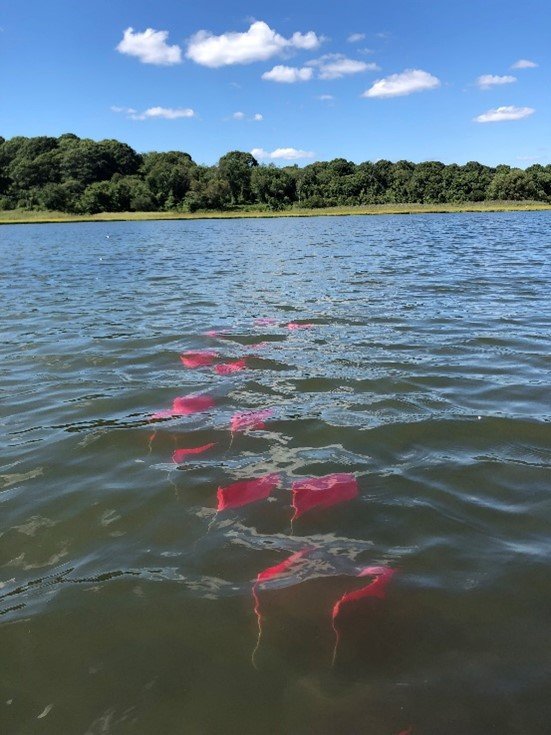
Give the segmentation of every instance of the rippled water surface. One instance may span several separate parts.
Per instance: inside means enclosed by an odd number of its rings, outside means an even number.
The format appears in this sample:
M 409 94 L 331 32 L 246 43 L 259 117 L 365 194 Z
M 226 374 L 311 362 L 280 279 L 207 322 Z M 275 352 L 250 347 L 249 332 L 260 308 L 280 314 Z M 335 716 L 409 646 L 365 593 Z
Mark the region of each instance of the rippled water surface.
M 0 732 L 63 735 L 111 733 L 181 734 L 395 735 L 411 727 L 413 735 L 544 735 L 551 731 L 550 679 L 551 427 L 550 369 L 551 217 L 548 213 L 521 213 L 183 222 L 103 223 L 5 227 L 0 229 L 1 370 L 0 523 Z M 356 474 L 359 497 L 323 510 L 313 510 L 291 523 L 291 483 L 336 472 Z M 340 596 L 367 584 L 357 573 L 368 564 L 396 568 L 384 600 L 364 599 L 339 620 L 340 647 L 334 665 L 331 609 Z M 216 513 L 217 487 L 277 472 L 282 482 L 270 499 Z M 246 357 L 247 370 L 220 376 L 210 367 L 186 369 L 178 359 L 183 350 L 217 350 L 221 359 Z M 307 547 L 307 560 L 256 589 L 263 630 L 259 643 L 252 587 L 258 573 Z M 154 421 L 150 416 L 188 393 L 211 396 L 214 406 L 195 414 Z M 274 410 L 264 429 L 230 435 L 229 424 L 235 411 Z M 178 466 L 171 460 L 174 449 L 216 444 Z M 311 329 L 288 330 L 287 322 L 312 323 Z M 255 325 L 255 318 L 277 319 L 274 325 Z M 204 335 L 212 329 L 229 331 L 217 337 Z

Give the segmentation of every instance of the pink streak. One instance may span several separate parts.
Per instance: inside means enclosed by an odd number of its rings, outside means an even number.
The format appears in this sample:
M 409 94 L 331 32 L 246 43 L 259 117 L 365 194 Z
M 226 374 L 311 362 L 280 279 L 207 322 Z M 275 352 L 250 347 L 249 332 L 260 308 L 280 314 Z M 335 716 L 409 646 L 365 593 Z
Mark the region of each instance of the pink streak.
M 336 659 L 338 647 L 340 640 L 340 634 L 337 624 L 337 620 L 343 608 L 347 605 L 358 602 L 365 599 L 378 599 L 383 600 L 386 596 L 386 588 L 397 570 L 387 567 L 367 567 L 358 574 L 358 577 L 368 576 L 375 576 L 375 578 L 370 584 L 351 592 L 343 594 L 333 606 L 331 617 L 333 629 L 335 633 L 335 644 L 333 654 L 333 665 Z
M 210 449 L 215 446 L 215 443 L 210 443 L 198 447 L 186 448 L 178 449 L 173 452 L 172 457 L 173 462 L 177 464 L 183 463 L 189 455 L 193 455 L 200 454 Z
M 260 602 L 258 594 L 260 584 L 269 580 L 282 576 L 288 571 L 308 553 L 312 550 L 309 548 L 305 548 L 292 554 L 286 559 L 278 564 L 268 568 L 258 573 L 256 580 L 252 588 L 252 593 L 254 604 L 254 613 L 257 619 L 258 633 L 256 645 L 251 658 L 253 665 L 256 669 L 255 658 L 259 648 L 262 636 L 262 629 L 263 619 L 260 607 Z

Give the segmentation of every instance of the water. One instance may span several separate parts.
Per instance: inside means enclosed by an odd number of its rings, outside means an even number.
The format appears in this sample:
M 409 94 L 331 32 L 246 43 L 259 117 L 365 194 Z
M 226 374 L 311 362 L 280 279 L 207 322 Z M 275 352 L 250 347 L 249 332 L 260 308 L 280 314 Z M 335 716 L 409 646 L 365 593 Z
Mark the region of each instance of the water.
M 551 416 L 549 358 L 551 343 L 550 213 L 534 213 L 16 226 L 0 228 L 2 435 L 0 478 L 0 732 L 5 733 L 181 733 L 395 734 L 412 726 L 414 735 L 548 734 L 551 630 L 549 620 Z M 337 472 L 356 473 L 360 498 L 298 519 L 291 535 L 290 483 L 295 479 Z M 333 668 L 330 609 L 341 595 L 366 583 L 353 575 L 371 563 L 397 568 L 384 603 L 361 606 L 342 621 L 340 648 Z M 216 515 L 216 487 L 270 472 L 282 474 L 282 487 L 268 500 Z M 307 564 L 259 591 L 264 628 L 254 667 L 250 660 L 258 635 L 251 588 L 257 574 L 306 546 L 315 548 Z M 232 358 L 252 353 L 247 371 L 221 377 L 208 368 L 187 371 L 177 359 L 181 350 L 213 348 Z M 216 400 L 210 411 L 152 424 L 149 416 L 187 393 L 206 393 Z M 234 411 L 274 408 L 267 430 L 229 438 L 228 425 Z M 171 461 L 173 449 L 214 442 L 216 447 L 178 467 Z M 252 325 L 259 316 L 315 324 L 309 331 Z M 230 329 L 224 340 L 205 337 L 208 329 Z

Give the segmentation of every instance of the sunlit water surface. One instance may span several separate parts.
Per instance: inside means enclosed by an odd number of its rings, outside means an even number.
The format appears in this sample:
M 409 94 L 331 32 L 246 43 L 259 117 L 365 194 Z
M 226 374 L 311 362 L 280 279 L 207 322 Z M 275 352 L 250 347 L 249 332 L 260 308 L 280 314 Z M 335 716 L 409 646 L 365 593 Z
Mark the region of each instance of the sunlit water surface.
M 0 233 L 1 367 L 0 528 L 0 732 L 63 735 L 111 733 L 198 734 L 394 735 L 411 727 L 414 735 L 544 735 L 551 731 L 550 677 L 551 429 L 550 416 L 551 214 L 520 213 L 221 221 L 68 224 L 1 227 Z M 298 519 L 291 530 L 290 486 L 293 480 L 336 472 L 356 473 L 360 498 Z M 331 607 L 344 592 L 363 585 L 353 575 L 370 563 L 398 568 L 382 604 L 361 606 L 346 619 L 334 667 Z M 216 515 L 217 486 L 278 471 L 283 483 L 271 499 Z M 257 574 L 306 546 L 315 549 L 307 567 L 262 590 L 263 635 L 252 666 L 257 629 L 251 588 Z M 210 368 L 188 370 L 178 361 L 181 351 L 210 348 L 229 358 L 249 355 L 247 371 L 220 377 Z M 150 415 L 188 392 L 212 395 L 214 409 L 153 424 Z M 234 411 L 273 408 L 267 430 L 236 435 L 230 443 L 229 422 Z M 178 466 L 171 461 L 173 449 L 215 442 L 215 448 Z M 311 321 L 313 329 L 289 331 L 288 321 Z M 253 326 L 259 316 L 278 319 L 278 326 Z M 230 330 L 221 340 L 203 335 L 209 329 Z

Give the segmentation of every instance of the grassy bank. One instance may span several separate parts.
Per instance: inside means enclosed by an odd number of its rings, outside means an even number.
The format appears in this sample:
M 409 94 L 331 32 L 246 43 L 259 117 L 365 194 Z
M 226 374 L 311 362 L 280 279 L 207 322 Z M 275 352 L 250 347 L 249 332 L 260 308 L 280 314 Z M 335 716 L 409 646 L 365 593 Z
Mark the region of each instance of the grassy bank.
M 0 224 L 51 223 L 107 221 L 183 220 L 198 219 L 218 219 L 276 217 L 297 217 L 398 214 L 456 213 L 463 212 L 490 212 L 551 210 L 551 204 L 533 201 L 496 201 L 494 202 L 475 202 L 456 204 L 389 204 L 343 207 L 332 207 L 320 209 L 303 209 L 295 207 L 275 212 L 246 208 L 221 211 L 207 211 L 191 213 L 177 212 L 108 212 L 89 215 L 77 215 L 51 211 L 37 211 L 13 210 L 0 212 Z

